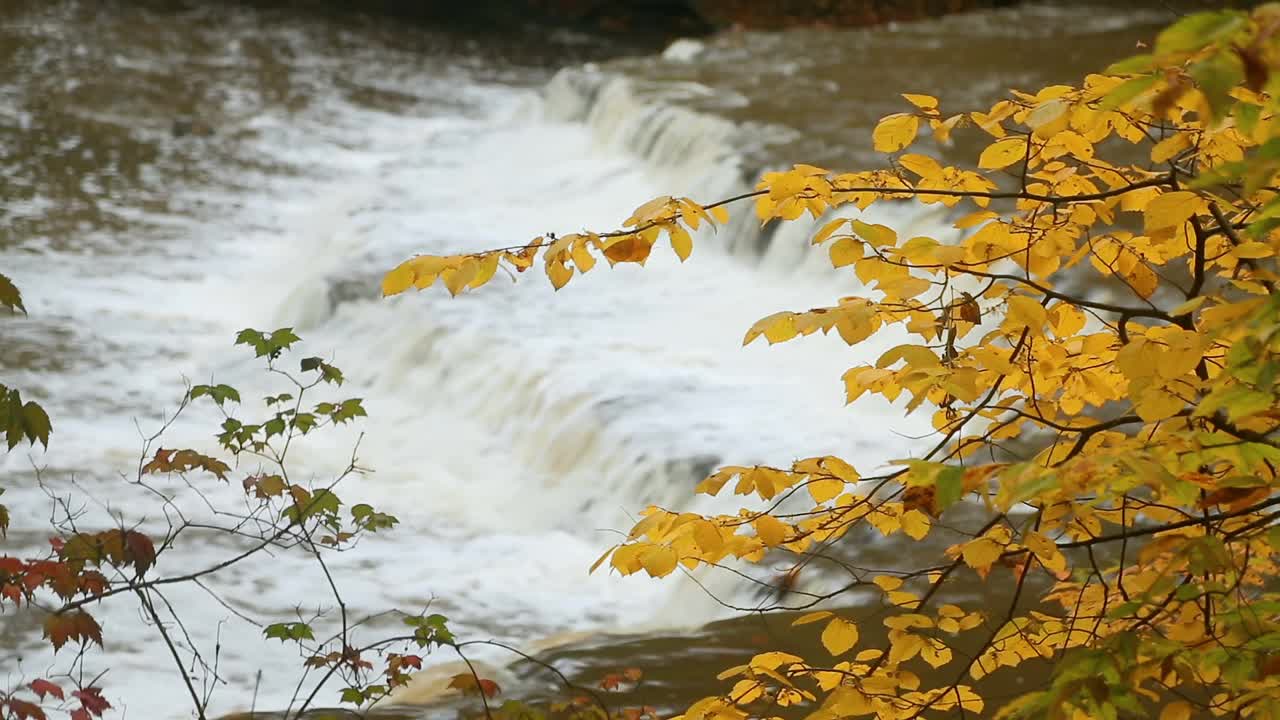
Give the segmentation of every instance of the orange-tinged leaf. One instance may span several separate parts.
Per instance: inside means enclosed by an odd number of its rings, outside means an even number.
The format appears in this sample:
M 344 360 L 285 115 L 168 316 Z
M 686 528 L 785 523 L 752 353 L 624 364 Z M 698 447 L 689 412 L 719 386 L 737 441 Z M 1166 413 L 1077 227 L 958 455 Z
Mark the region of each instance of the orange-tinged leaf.
M 64 692 L 61 687 L 48 680 L 42 679 L 33 680 L 29 685 L 39 698 L 43 699 L 47 695 L 51 695 L 59 699 L 64 699 Z
M 637 235 L 628 235 L 612 239 L 603 248 L 604 255 L 611 263 L 626 262 L 643 263 L 648 257 L 652 250 L 652 245 Z
M 81 610 L 75 610 L 60 614 L 54 613 L 45 617 L 43 625 L 44 637 L 48 639 L 57 651 L 69 640 L 77 640 L 82 644 L 92 641 L 101 646 L 102 642 L 101 628 L 92 616 Z
M 451 677 L 447 687 L 459 690 L 466 694 L 482 694 L 486 697 L 493 697 L 500 693 L 500 687 L 492 680 L 477 677 L 470 673 L 461 673 Z

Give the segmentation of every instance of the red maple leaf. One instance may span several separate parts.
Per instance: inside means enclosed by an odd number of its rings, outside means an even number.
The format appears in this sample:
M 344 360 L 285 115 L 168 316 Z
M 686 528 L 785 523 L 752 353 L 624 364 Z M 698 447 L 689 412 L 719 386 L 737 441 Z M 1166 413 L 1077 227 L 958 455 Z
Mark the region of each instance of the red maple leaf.
M 30 687 L 42 701 L 46 695 L 52 695 L 60 700 L 65 698 L 62 688 L 48 680 L 44 679 L 38 679 L 30 683 Z
M 38 706 L 32 703 L 11 698 L 6 702 L 13 717 L 17 720 L 47 720 L 47 717 L 42 709 Z
M 73 692 L 72 696 L 80 700 L 84 710 L 95 716 L 102 716 L 105 711 L 111 708 L 110 704 L 101 694 L 101 689 L 96 687 L 87 687 Z

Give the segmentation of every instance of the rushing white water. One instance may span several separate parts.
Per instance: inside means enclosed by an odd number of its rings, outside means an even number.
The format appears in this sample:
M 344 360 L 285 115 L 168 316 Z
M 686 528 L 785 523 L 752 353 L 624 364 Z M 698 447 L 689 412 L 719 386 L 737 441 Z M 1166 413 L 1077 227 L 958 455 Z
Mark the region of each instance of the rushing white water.
M 136 467 L 140 428 L 149 434 L 182 393 L 183 378 L 236 384 L 247 398 L 280 391 L 231 339 L 240 328 L 293 326 L 306 342 L 295 356 L 324 355 L 348 374 L 341 395 L 364 397 L 368 420 L 296 446 L 294 477 L 325 479 L 346 465 L 358 440 L 360 465 L 373 471 L 339 488 L 347 503 L 366 501 L 401 518 L 401 526 L 330 561 L 352 616 L 426 605 L 450 617 L 456 633 L 527 644 L 567 631 L 620 632 L 698 624 L 723 612 L 699 585 L 678 574 L 661 582 L 586 569 L 648 503 L 692 509 L 716 506 L 691 494 L 694 482 L 718 463 L 781 462 L 819 453 L 836 453 L 867 469 L 906 454 L 925 422 L 870 399 L 846 409 L 839 377 L 849 366 L 872 359 L 896 339 L 887 336 L 852 349 L 833 337 L 741 348 L 744 330 L 769 312 L 823 305 L 859 290 L 850 272 L 834 272 L 807 241 L 813 226 L 801 221 L 761 231 L 747 205 L 717 234 L 702 233 L 687 264 L 660 247 L 645 268 L 603 265 L 556 293 L 536 270 L 451 300 L 442 288 L 385 300 L 376 297 L 380 274 L 415 252 L 453 252 L 520 244 L 541 233 L 613 229 L 634 207 L 660 194 L 687 194 L 706 201 L 741 191 L 752 173 L 739 150 L 760 133 L 663 100 L 720 92 L 693 82 L 650 87 L 588 67 L 562 71 L 540 90 L 477 80 L 437 59 L 354 57 L 343 67 L 293 37 L 294 82 L 306 85 L 306 112 L 254 104 L 249 92 L 228 88 L 224 105 L 238 116 L 232 147 L 229 164 L 206 179 L 164 188 L 165 214 L 105 196 L 98 207 L 164 240 L 137 244 L 130 232 L 85 226 L 85 242 L 70 249 L 36 236 L 0 254 L 0 267 L 24 289 L 32 318 L 8 323 L 4 335 L 62 360 L 6 372 L 5 382 L 43 394 L 56 426 L 51 451 L 0 455 L 0 480 L 15 519 L 48 517 L 50 498 L 33 480 L 33 463 L 53 494 L 73 493 L 85 510 L 82 527 L 106 527 L 114 514 L 154 532 L 164 527 L 156 501 L 118 478 Z M 307 558 L 281 554 L 269 562 L 240 564 L 209 578 L 222 603 L 198 587 L 178 586 L 166 595 L 188 621 L 189 641 L 208 655 L 220 647 L 213 710 L 284 708 L 290 703 L 299 662 L 295 649 L 263 637 L 242 613 L 282 621 L 332 606 L 323 574 Z M 187 717 L 189 702 L 165 646 L 127 601 L 97 608 L 108 638 L 107 651 L 88 660 L 128 718 Z M 231 542 L 194 533 L 157 568 L 167 574 L 205 566 L 237 551 Z M 916 235 L 949 233 L 941 215 L 900 204 L 875 210 L 871 219 Z M 198 407 L 161 444 L 211 448 L 216 417 Z M 14 650 L 28 658 L 2 668 L 17 680 L 47 674 L 36 633 L 19 634 Z M 414 100 L 398 111 L 379 109 L 324 79 L 329 71 L 365 91 Z M 247 42 L 233 41 L 206 63 L 212 69 L 248 63 Z M 44 540 L 17 522 L 7 552 L 38 547 Z M 732 578 L 699 578 L 732 600 L 752 601 Z M 241 489 L 201 481 L 214 502 L 234 503 Z M 687 43 L 665 57 L 672 63 L 697 63 L 701 46 Z M 10 212 L 36 212 L 55 199 L 35 197 Z M 158 60 L 118 59 L 142 74 Z M 178 504 L 197 515 L 202 504 L 188 492 Z
M 845 277 L 804 269 L 782 248 L 758 261 L 723 239 L 704 236 L 687 264 L 660 249 L 646 267 L 600 268 L 557 294 L 537 275 L 451 299 L 441 289 L 387 300 L 376 298 L 377 276 L 410 253 L 468 250 L 521 242 L 543 231 L 614 227 L 636 204 L 672 190 L 709 198 L 737 187 L 741 173 L 725 143 L 733 127 L 688 113 L 665 119 L 659 106 L 636 120 L 636 101 L 621 84 L 608 85 L 577 109 L 557 80 L 544 94 L 488 88 L 480 114 L 419 118 L 378 113 L 331 98 L 323 104 L 324 125 L 285 124 L 270 116 L 254 117 L 254 151 L 308 169 L 297 177 L 272 177 L 269 189 L 231 197 L 240 210 L 195 228 L 188 244 L 167 248 L 165 256 L 11 255 L 5 266 L 27 290 L 33 317 L 95 318 L 75 332 L 105 346 L 74 374 L 16 377 L 46 384 L 57 426 L 53 452 L 35 462 L 79 470 L 84 490 L 110 500 L 109 509 L 159 528 L 155 503 L 117 489 L 111 473 L 135 464 L 139 436 L 125 415 L 171 407 L 183 376 L 264 389 L 262 373 L 229 343 L 238 328 L 295 326 L 307 351 L 325 355 L 347 372 L 346 394 L 363 397 L 369 412 L 358 457 L 374 473 L 348 482 L 346 499 L 368 501 L 401 517 L 400 528 L 332 561 L 353 614 L 432 605 L 452 618 L 459 632 L 522 642 L 566 630 L 620 631 L 704 622 L 718 607 L 687 579 L 652 581 L 585 569 L 646 504 L 693 507 L 692 484 L 718 462 L 779 462 L 831 451 L 874 465 L 902 450 L 892 409 L 843 406 L 839 375 L 871 350 L 851 352 L 836 339 L 740 348 L 742 334 L 753 321 L 777 309 L 822 305 L 854 289 Z M 263 668 L 257 707 L 286 707 L 297 655 L 238 618 L 231 608 L 288 620 L 296 603 L 324 605 L 324 578 L 305 559 L 284 555 L 268 564 L 240 565 L 213 578 L 231 609 L 193 587 L 168 596 L 189 617 L 192 640 L 206 651 L 220 641 L 220 672 L 228 684 L 213 694 L 216 709 L 246 707 Z M 111 631 L 137 625 L 136 609 L 123 602 L 103 605 L 110 687 L 130 716 L 184 716 L 183 686 L 142 680 L 172 670 L 166 648 L 152 637 L 130 641 Z M 358 437 L 352 429 L 295 448 L 303 474 L 340 470 Z M 230 549 L 215 542 L 179 546 L 161 570 L 211 562 Z M 163 444 L 209 446 L 211 415 L 197 410 Z M 39 491 L 6 494 L 16 517 L 43 515 L 48 501 Z M 774 245 L 805 246 L 803 226 L 774 238 Z M 8 473 L 21 473 L 29 460 L 15 453 L 4 460 Z M 44 479 L 66 492 L 66 473 L 50 470 Z M 213 499 L 230 500 L 235 487 L 209 490 Z M 105 523 L 107 507 L 90 507 L 89 517 Z M 92 412 L 67 398 L 82 395 Z

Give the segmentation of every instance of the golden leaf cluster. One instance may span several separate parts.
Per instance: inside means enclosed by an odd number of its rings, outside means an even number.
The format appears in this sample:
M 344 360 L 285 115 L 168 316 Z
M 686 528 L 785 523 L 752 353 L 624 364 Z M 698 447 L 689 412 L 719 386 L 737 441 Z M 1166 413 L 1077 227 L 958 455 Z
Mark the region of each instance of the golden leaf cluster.
M 1280 5 L 1187 15 L 1154 39 L 1151 51 L 1072 84 L 1016 92 L 984 109 L 947 115 L 931 95 L 904 94 L 908 108 L 881 121 L 871 134 L 875 149 L 890 155 L 886 168 L 842 173 L 804 164 L 765 174 L 749 194 L 760 222 L 823 220 L 811 241 L 864 289 L 827 307 L 776 312 L 747 329 L 745 343 L 762 337 L 770 344 L 831 332 L 853 346 L 895 325 L 908 339 L 842 375 L 848 403 L 876 394 L 908 413 L 931 413 L 935 435 L 888 471 L 865 475 L 835 456 L 807 458 L 788 467 L 723 467 L 698 485 L 698 492 L 742 496 L 740 512 L 710 515 L 649 507 L 627 537 L 596 561 L 620 573 L 657 576 L 786 559 L 797 570 L 826 558 L 859 527 L 908 542 L 944 542 L 931 559 L 906 555 L 905 567 L 847 568 L 853 579 L 842 588 L 788 607 L 784 587 L 770 608 L 809 610 L 793 622 L 814 628 L 826 658 L 770 651 L 720 675 L 733 685 L 688 707 L 687 720 L 770 717 L 776 708 L 803 708 L 807 718 L 993 716 L 1003 718 L 1280 717 L 1280 292 Z M 388 295 L 443 278 L 451 292 L 481 284 L 501 261 L 520 271 L 540 249 L 556 288 L 603 255 L 612 262 L 643 262 L 662 232 L 684 259 L 699 223 L 723 222 L 723 205 L 664 197 L 643 205 L 615 233 L 540 238 L 526 247 L 451 258 L 415 258 L 388 274 Z M 906 200 L 949 207 L 957 238 L 908 237 L 843 211 Z M 944 144 L 960 132 L 984 139 L 971 165 L 947 165 L 916 149 L 925 136 Z M 946 591 L 961 576 L 987 584 L 997 602 L 950 603 Z M 1010 698 L 1008 673 L 1030 672 L 1043 680 Z

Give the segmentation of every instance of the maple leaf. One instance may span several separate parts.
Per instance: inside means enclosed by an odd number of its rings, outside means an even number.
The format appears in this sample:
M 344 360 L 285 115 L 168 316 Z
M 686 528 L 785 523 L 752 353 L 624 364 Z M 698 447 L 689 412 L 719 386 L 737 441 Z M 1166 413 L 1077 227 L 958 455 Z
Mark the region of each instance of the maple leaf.
M 75 610 L 60 614 L 51 614 L 46 617 L 43 624 L 44 637 L 48 639 L 57 651 L 69 640 L 77 640 L 83 643 L 92 641 L 101 646 L 102 642 L 101 629 L 96 620 L 89 614 L 82 610 Z
M 28 684 L 41 700 L 47 695 L 51 695 L 59 699 L 64 699 L 64 692 L 61 687 L 45 679 L 38 679 Z
M 32 703 L 13 698 L 9 698 L 4 702 L 0 702 L 0 708 L 7 704 L 12 717 L 18 720 L 46 720 L 47 716 L 40 707 Z
M 486 697 L 492 698 L 500 693 L 500 687 L 492 680 L 477 677 L 469 673 L 462 673 L 453 676 L 448 684 L 449 688 L 461 690 L 464 694 L 474 694 L 481 693 Z
M 148 569 L 154 565 L 156 558 L 156 552 L 154 544 L 150 538 L 141 532 L 131 530 L 124 533 L 124 543 L 126 550 L 126 557 L 134 566 L 139 576 L 143 575 Z
M 83 709 L 92 715 L 101 717 L 106 710 L 112 707 L 110 703 L 101 695 L 101 689 L 96 687 L 87 687 L 71 692 L 72 696 L 80 700 Z

